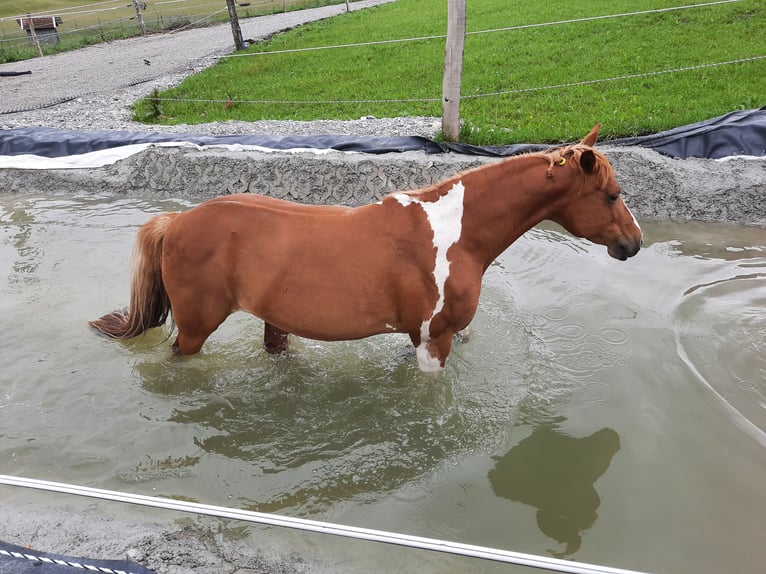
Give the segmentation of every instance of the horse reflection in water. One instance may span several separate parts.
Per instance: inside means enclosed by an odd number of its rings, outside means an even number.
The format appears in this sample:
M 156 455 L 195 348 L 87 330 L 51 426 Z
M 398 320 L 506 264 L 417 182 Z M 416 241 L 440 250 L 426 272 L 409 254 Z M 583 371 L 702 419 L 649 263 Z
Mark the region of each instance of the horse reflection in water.
M 574 438 L 562 432 L 555 423 L 548 423 L 535 429 L 530 436 L 522 440 L 505 455 L 496 459 L 496 465 L 489 473 L 489 480 L 496 495 L 537 508 L 537 525 L 544 534 L 566 545 L 562 552 L 550 552 L 554 556 L 562 558 L 574 554 L 582 544 L 581 533 L 595 524 L 601 500 L 594 487 L 595 482 L 605 473 L 620 446 L 619 435 L 612 429 L 604 428 L 586 437 Z
M 264 346 L 270 352 L 286 352 L 289 334 L 326 341 L 356 339 L 383 333 L 408 333 L 422 371 L 443 370 L 455 334 L 465 329 L 476 313 L 483 274 L 493 260 L 529 229 L 545 219 L 557 222 L 573 234 L 607 246 L 609 255 L 622 261 L 638 253 L 643 238 L 637 222 L 623 202 L 613 169 L 604 155 L 595 150 L 598 125 L 578 144 L 508 159 L 464 172 L 425 189 L 393 193 L 377 203 L 355 208 L 298 204 L 257 195 L 235 195 L 212 199 L 188 211 L 157 215 L 140 228 L 131 263 L 131 301 L 128 311 L 112 313 L 90 323 L 91 328 L 111 338 L 126 339 L 163 324 L 171 312 L 178 331 L 173 350 L 184 355 L 197 353 L 206 340 L 233 311 L 247 311 L 265 321 Z

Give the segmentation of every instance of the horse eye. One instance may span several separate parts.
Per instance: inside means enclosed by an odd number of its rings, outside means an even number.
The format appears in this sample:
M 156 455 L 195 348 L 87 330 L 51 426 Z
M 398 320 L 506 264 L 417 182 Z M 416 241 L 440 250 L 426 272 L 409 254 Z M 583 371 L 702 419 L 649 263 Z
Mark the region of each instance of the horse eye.
M 615 202 L 620 198 L 620 194 L 618 192 L 617 194 L 611 195 L 608 196 L 610 201 L 611 202 Z

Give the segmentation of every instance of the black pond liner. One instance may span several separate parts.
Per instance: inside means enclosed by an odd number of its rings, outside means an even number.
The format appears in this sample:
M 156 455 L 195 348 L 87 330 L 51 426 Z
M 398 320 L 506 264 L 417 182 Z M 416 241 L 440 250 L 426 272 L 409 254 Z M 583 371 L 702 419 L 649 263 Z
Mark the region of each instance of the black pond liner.
M 38 551 L 0 541 L 0 574 L 72 574 L 86 572 L 94 572 L 104 574 L 154 574 L 152 571 L 132 562 L 124 560 L 103 560 L 68 556 Z
M 363 136 L 286 136 L 236 135 L 216 136 L 197 134 L 169 134 L 120 131 L 79 131 L 37 127 L 0 130 L 0 155 L 10 156 L 28 154 L 51 158 L 63 157 L 104 150 L 132 144 L 159 143 L 189 143 L 201 146 L 218 145 L 236 145 L 257 146 L 274 150 L 287 150 L 300 148 L 360 152 L 374 154 L 420 151 L 430 154 L 453 153 L 482 156 L 502 157 L 542 150 L 549 146 L 526 144 L 481 147 L 466 144 L 438 142 L 419 136 L 385 137 Z M 673 158 L 687 158 L 691 157 L 715 159 L 730 156 L 766 156 L 766 106 L 760 109 L 736 111 L 712 119 L 647 136 L 610 140 L 606 142 L 611 145 L 646 147 Z

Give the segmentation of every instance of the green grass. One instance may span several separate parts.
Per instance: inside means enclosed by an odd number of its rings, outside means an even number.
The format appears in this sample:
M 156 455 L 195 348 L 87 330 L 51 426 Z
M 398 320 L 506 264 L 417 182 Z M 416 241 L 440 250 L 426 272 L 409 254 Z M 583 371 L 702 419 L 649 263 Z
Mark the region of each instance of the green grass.
M 737 109 L 760 107 L 766 103 L 766 60 L 592 84 L 539 90 L 535 88 L 638 74 L 766 55 L 766 1 L 753 0 L 696 9 L 471 35 L 476 31 L 688 4 L 682 0 L 645 0 L 639 4 L 626 0 L 584 0 L 574 3 L 543 3 L 520 0 L 469 0 L 461 102 L 462 140 L 484 145 L 529 141 L 544 142 L 570 141 L 582 136 L 597 122 L 603 122 L 602 134 L 609 137 L 641 135 L 705 119 Z M 290 119 L 301 120 L 420 115 L 440 116 L 444 39 L 383 45 L 230 58 L 161 94 L 153 112 L 145 102 L 135 106 L 136 119 L 166 123 L 194 123 L 229 120 Z M 394 3 L 307 25 L 249 48 L 248 53 L 446 34 L 446 2 L 442 0 L 399 0 Z M 167 99 L 214 100 L 210 102 L 174 102 Z M 388 100 L 352 103 L 348 100 Z

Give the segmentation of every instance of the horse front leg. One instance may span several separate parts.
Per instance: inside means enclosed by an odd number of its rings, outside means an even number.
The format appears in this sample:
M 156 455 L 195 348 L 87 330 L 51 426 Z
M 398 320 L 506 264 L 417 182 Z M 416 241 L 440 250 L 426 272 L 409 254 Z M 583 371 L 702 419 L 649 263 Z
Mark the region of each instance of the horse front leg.
M 470 338 L 472 330 L 470 324 L 464 328 L 460 330 L 455 333 L 455 339 L 459 342 L 466 342 Z
M 264 338 L 263 347 L 268 353 L 273 354 L 284 353 L 288 351 L 288 333 L 275 327 L 269 323 L 265 323 L 264 328 Z
M 427 340 L 421 340 L 419 334 L 416 336 L 411 335 L 411 339 L 416 348 L 416 353 L 420 370 L 426 372 L 440 372 L 444 369 L 447 358 L 451 350 L 453 335 L 452 331 L 447 330 L 443 332 L 431 337 Z

